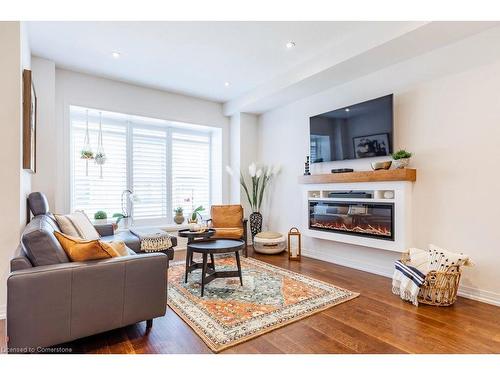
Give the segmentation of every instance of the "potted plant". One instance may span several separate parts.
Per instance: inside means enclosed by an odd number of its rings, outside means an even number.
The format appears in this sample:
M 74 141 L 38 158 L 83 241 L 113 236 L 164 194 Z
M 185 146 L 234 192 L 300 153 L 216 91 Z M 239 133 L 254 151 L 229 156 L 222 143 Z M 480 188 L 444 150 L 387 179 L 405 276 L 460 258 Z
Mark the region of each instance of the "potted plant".
M 203 212 L 204 210 L 203 206 L 199 206 L 193 210 L 189 219 L 188 218 L 189 228 L 191 231 L 195 231 L 198 230 L 200 226 L 198 224 L 198 216 L 201 220 L 202 218 L 200 212 Z
M 94 219 L 96 224 L 106 224 L 107 222 L 107 213 L 101 210 L 99 211 L 97 211 L 94 215 Z
M 263 166 L 258 169 L 256 163 L 251 163 L 248 169 L 251 180 L 251 190 L 249 189 L 242 173 L 240 173 L 240 184 L 243 188 L 252 211 L 249 218 L 250 224 L 250 229 L 252 234 L 252 238 L 258 233 L 262 231 L 262 215 L 260 212 L 264 196 L 265 190 L 273 176 L 277 175 L 281 168 L 277 165 L 273 167 L 271 166 Z M 231 169 L 228 165 L 225 170 L 231 175 L 234 175 Z
M 394 161 L 394 164 L 397 169 L 401 169 L 406 168 L 409 164 L 411 156 L 412 158 L 412 153 L 405 150 L 405 149 L 401 149 L 396 152 L 392 153 L 391 155 Z
M 183 209 L 182 207 L 178 207 L 173 211 L 175 212 L 174 221 L 175 223 L 180 225 L 181 224 L 183 223 L 185 219 L 183 215 Z

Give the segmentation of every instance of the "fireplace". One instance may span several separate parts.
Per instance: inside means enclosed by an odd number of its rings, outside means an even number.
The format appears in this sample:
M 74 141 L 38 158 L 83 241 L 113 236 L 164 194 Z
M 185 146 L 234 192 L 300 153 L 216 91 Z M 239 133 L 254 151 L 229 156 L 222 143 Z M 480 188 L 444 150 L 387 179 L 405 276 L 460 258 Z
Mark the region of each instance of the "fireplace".
M 394 203 L 349 202 L 344 202 L 313 200 L 309 200 L 309 229 L 359 236 L 388 240 L 394 242 Z

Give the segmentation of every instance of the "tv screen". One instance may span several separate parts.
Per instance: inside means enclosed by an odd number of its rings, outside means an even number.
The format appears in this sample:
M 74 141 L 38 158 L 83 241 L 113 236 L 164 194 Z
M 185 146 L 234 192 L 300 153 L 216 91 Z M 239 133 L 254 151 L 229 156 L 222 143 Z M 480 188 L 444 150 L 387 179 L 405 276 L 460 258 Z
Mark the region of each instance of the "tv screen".
M 393 152 L 392 148 L 393 140 L 393 94 L 327 112 L 310 118 L 310 157 L 311 163 L 356 159 L 382 156 L 386 156 Z

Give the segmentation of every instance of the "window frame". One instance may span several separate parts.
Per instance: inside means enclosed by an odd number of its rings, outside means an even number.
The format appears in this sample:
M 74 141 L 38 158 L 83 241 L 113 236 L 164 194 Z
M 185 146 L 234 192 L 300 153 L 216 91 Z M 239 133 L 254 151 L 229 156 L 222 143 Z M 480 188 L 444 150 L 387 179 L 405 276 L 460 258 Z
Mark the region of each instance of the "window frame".
M 213 158 L 213 137 L 217 135 L 217 128 L 211 127 L 205 125 L 191 124 L 174 121 L 165 120 L 110 111 L 78 105 L 69 105 L 68 108 L 69 162 L 68 169 L 69 187 L 68 206 L 71 213 L 76 209 L 74 205 L 75 185 L 74 164 L 75 160 L 73 114 L 73 109 L 80 109 L 96 112 L 111 113 L 118 116 L 123 116 L 123 123 L 126 133 L 126 185 L 125 189 L 133 190 L 133 132 L 134 128 L 141 129 L 149 129 L 157 131 L 164 131 L 166 138 L 166 209 L 167 217 L 155 218 L 134 219 L 133 224 L 142 226 L 153 225 L 170 225 L 174 224 L 173 218 L 174 214 L 173 209 L 173 194 L 172 161 L 173 157 L 172 138 L 172 133 L 180 133 L 188 135 L 205 136 L 208 138 L 208 156 L 209 160 L 208 183 L 208 207 L 205 208 L 208 211 L 213 202 L 213 175 L 214 171 Z M 187 126 L 191 128 L 200 127 L 200 130 L 183 128 L 183 126 Z M 156 124 L 148 124 L 147 120 L 156 122 Z M 134 118 L 142 120 L 139 122 L 134 122 Z

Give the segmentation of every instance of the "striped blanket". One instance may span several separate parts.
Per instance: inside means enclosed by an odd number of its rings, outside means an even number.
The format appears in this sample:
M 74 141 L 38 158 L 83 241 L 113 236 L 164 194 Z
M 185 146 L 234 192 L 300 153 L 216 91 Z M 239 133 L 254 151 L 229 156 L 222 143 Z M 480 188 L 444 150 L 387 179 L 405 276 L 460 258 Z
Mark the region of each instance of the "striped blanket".
M 395 262 L 395 269 L 392 281 L 392 292 L 400 296 L 402 299 L 413 303 L 413 305 L 418 306 L 418 299 L 417 299 L 419 291 L 425 280 L 426 275 L 424 274 L 415 267 L 409 266 L 404 264 L 399 260 Z

